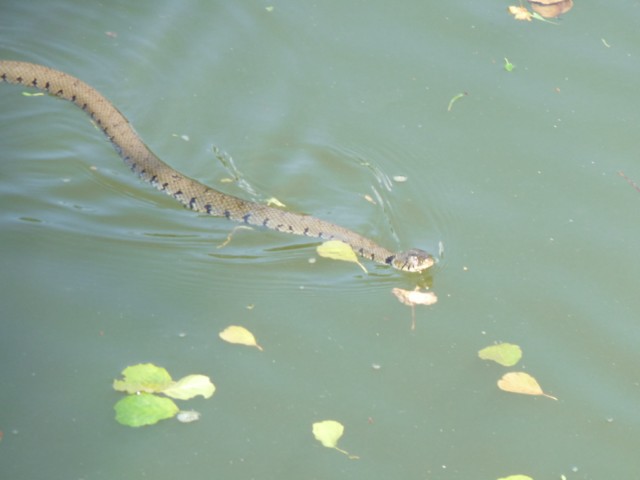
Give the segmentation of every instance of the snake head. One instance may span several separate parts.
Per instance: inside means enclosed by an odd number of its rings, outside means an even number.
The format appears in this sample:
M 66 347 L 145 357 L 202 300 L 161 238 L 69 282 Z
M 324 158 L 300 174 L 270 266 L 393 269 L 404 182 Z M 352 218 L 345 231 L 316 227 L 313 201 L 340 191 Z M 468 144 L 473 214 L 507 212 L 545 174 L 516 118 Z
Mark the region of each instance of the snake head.
M 429 268 L 435 264 L 435 260 L 433 256 L 420 249 L 411 249 L 406 251 L 397 253 L 391 262 L 392 266 L 400 270 L 410 272 L 421 272 Z

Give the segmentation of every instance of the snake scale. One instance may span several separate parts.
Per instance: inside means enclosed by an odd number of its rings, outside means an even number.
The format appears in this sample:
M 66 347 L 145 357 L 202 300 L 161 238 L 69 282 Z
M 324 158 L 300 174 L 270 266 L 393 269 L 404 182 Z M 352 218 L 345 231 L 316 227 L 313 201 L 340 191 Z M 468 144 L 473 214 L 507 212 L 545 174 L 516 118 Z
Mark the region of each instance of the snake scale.
M 339 240 L 348 244 L 362 257 L 409 272 L 420 272 L 434 265 L 434 258 L 422 250 L 416 249 L 395 253 L 380 246 L 371 240 L 345 228 L 312 216 L 298 214 L 236 197 L 216 190 L 183 175 L 159 159 L 143 142 L 128 121 L 113 104 L 95 89 L 71 75 L 42 65 L 18 61 L 0 60 L 0 81 L 36 88 L 52 95 L 68 100 L 86 112 L 112 143 L 123 160 L 138 177 L 174 198 L 191 210 L 251 225 L 259 226 L 282 232 L 329 240 Z

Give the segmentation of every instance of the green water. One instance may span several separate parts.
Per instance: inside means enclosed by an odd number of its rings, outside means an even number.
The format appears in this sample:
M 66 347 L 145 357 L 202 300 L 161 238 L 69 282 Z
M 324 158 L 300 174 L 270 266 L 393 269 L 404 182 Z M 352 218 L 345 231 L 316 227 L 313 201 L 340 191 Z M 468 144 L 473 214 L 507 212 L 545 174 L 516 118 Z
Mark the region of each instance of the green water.
M 454 0 L 447 2 L 209 2 L 160 0 L 153 2 L 38 1 L 5 3 L 0 8 L 0 58 L 40 62 L 78 76 L 112 99 L 158 156 L 182 172 L 231 193 L 260 200 L 276 197 L 290 208 L 343 224 L 393 249 L 420 247 L 437 253 L 440 240 L 446 253 L 424 282 L 432 284 L 440 302 L 416 309 L 417 329 L 410 331 L 411 311 L 391 296 L 392 287 L 413 288 L 417 278 L 368 263 L 369 276 L 353 265 L 317 259 L 312 241 L 268 231 L 238 231 L 228 246 L 218 248 L 235 225 L 191 213 L 133 177 L 106 140 L 74 106 L 47 97 L 22 97 L 20 88 L 0 84 L 0 298 L 2 325 L 0 332 L 0 476 L 9 479 L 217 478 L 232 479 L 493 479 L 519 473 L 540 479 L 636 478 L 640 473 L 639 284 L 640 194 L 618 172 L 640 184 L 638 133 L 640 126 L 640 6 L 631 0 L 599 4 L 580 1 L 557 25 L 516 22 L 506 12 L 507 3 Z M 209 375 L 218 388 L 213 398 L 179 403 L 202 412 L 201 421 L 183 426 L 173 419 L 141 430 L 121 426 L 113 419 L 113 406 L 120 397 L 110 386 L 123 368 L 144 361 L 164 366 L 177 378 L 194 372 Z M 499 340 L 520 344 L 525 356 L 516 369 L 529 372 L 558 400 L 500 392 L 495 381 L 509 369 L 478 360 L 476 351 Z M 346 430 L 338 445 L 361 458 L 355 461 L 321 446 L 310 433 L 313 421 L 338 419 Z M 217 333 L 229 324 L 242 324 L 256 334 L 265 352 L 222 343 Z M 230 175 L 211 151 L 214 146 L 231 156 L 246 184 L 220 183 Z M 463 91 L 467 93 L 447 112 L 450 99 Z M 505 57 L 517 67 L 510 73 L 503 69 Z

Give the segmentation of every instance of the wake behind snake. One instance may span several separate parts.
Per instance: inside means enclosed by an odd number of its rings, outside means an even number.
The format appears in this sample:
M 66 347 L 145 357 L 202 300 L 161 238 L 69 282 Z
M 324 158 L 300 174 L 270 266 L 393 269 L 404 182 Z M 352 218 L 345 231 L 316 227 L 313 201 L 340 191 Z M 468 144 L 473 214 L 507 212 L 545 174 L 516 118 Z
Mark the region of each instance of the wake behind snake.
M 434 258 L 423 250 L 415 249 L 394 253 L 369 239 L 345 228 L 312 216 L 302 215 L 243 199 L 221 192 L 183 175 L 159 159 L 143 142 L 128 121 L 111 102 L 91 86 L 68 74 L 42 65 L 18 61 L 0 60 L 0 81 L 32 87 L 72 102 L 88 114 L 112 143 L 124 161 L 137 176 L 174 198 L 191 210 L 251 225 L 259 226 L 282 232 L 329 240 L 339 240 L 348 244 L 362 257 L 409 272 L 420 272 L 434 265 Z

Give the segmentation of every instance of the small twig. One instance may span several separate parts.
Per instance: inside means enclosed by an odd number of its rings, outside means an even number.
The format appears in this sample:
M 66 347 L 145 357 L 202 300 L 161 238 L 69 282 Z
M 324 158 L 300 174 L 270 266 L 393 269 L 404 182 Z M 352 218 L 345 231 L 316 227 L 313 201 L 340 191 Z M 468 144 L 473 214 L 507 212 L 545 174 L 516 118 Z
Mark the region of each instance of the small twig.
M 447 111 L 451 112 L 454 103 L 461 98 L 469 94 L 466 92 L 462 92 L 452 97 L 448 105 Z
M 241 225 L 237 226 L 235 226 L 228 235 L 225 241 L 217 246 L 218 249 L 224 247 L 231 241 L 233 236 L 236 232 L 237 231 L 241 229 L 245 229 L 252 230 L 252 228 L 247 226 Z
M 618 171 L 617 174 L 627 181 L 627 183 L 633 187 L 636 191 L 640 192 L 640 186 L 624 174 L 624 172 L 620 171 Z

